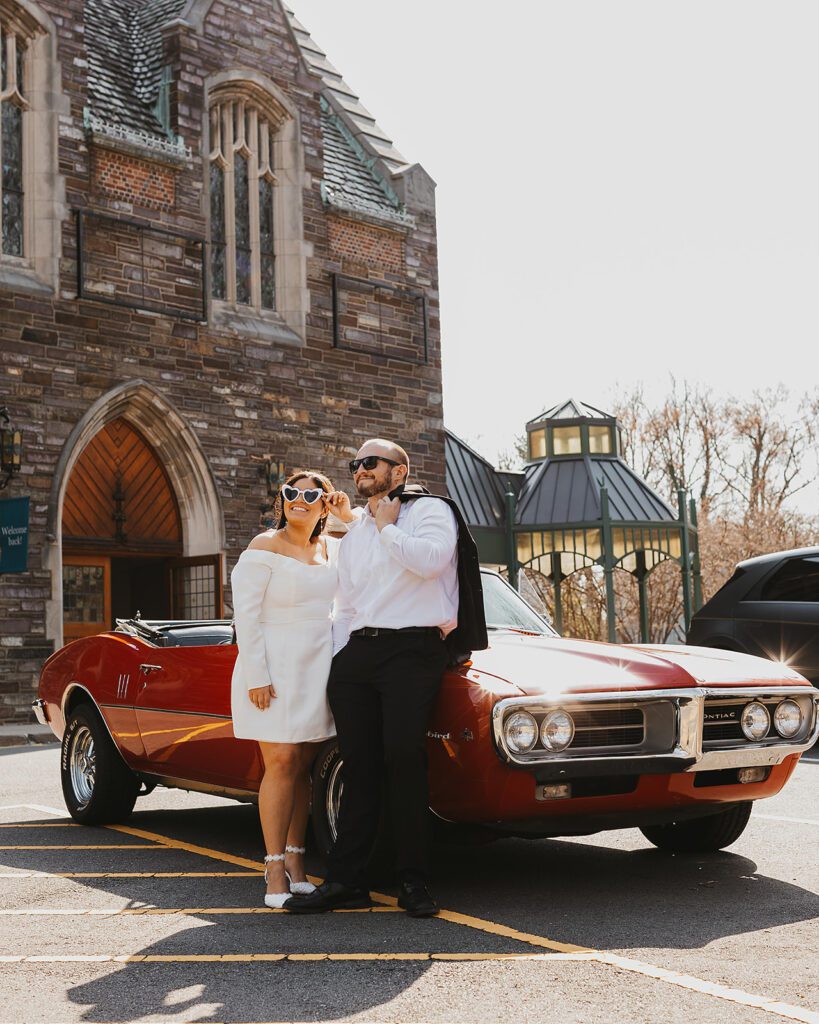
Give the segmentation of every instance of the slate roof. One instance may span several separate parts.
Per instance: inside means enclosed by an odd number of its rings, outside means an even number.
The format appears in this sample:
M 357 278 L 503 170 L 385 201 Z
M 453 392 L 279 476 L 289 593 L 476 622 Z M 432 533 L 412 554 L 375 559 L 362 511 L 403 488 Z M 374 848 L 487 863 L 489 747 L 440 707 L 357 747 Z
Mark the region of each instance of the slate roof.
M 618 456 L 582 456 L 539 461 L 528 464 L 522 475 L 496 470 L 490 463 L 450 431 L 445 430 L 446 480 L 449 493 L 459 504 L 469 526 L 503 529 L 506 520 L 505 495 L 510 485 L 516 493 L 516 526 L 545 528 L 601 521 L 600 487 L 604 485 L 608 491 L 611 522 L 677 523 L 677 514 Z
M 365 147 L 382 160 L 390 173 L 405 169 L 410 164 L 397 149 L 335 67 L 299 21 L 291 9 L 284 5 L 295 37 L 307 66 L 322 78 L 325 86 L 325 93 L 333 108 L 342 113 L 349 122 L 354 135 Z
M 490 463 L 449 430 L 445 430 L 445 459 L 447 492 L 457 502 L 468 524 L 474 526 L 501 528 L 505 521 L 505 491 L 500 476 Z
M 562 458 L 537 462 L 526 466 L 524 484 L 519 496 L 516 511 L 516 524 L 520 526 L 544 526 L 599 521 L 601 517 L 600 489 L 603 484 L 608 491 L 611 522 L 674 522 L 677 518 L 671 508 L 619 457 L 579 457 L 575 459 Z
M 558 404 L 543 412 L 532 420 L 528 421 L 528 425 L 551 419 L 580 419 L 584 418 L 597 419 L 606 419 L 610 420 L 615 418 L 612 414 L 604 412 L 586 403 L 580 402 L 575 399 L 571 398 Z
M 187 0 L 85 0 L 85 25 L 88 59 L 88 126 L 104 134 L 140 142 L 152 148 L 180 150 L 179 140 L 171 140 L 153 110 L 159 93 L 162 64 L 161 27 L 183 13 Z M 412 224 L 390 184 L 391 175 L 410 166 L 292 12 L 285 6 L 291 30 L 307 67 L 319 76 L 323 84 L 322 132 L 325 149 L 325 165 L 321 196 L 331 205 L 399 223 Z

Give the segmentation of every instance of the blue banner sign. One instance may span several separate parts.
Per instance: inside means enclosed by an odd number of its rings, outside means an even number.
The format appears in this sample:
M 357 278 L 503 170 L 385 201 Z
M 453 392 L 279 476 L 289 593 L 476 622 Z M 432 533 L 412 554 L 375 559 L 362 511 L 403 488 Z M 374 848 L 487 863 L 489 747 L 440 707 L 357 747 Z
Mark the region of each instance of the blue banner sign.
M 25 572 L 27 567 L 29 508 L 29 497 L 0 500 L 0 574 Z

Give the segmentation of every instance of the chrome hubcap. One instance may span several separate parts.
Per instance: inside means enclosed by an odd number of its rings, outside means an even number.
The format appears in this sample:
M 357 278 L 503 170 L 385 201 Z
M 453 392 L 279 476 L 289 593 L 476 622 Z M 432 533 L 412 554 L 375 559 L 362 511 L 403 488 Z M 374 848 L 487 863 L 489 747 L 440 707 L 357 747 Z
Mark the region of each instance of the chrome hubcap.
M 96 770 L 96 756 L 94 740 L 90 730 L 85 726 L 80 726 L 72 739 L 72 743 L 69 763 L 72 788 L 79 805 L 79 809 L 83 809 L 90 801 L 94 793 Z
M 343 783 L 341 779 L 342 760 L 338 759 L 331 771 L 326 790 L 326 816 L 333 843 L 337 840 L 339 811 L 343 787 Z

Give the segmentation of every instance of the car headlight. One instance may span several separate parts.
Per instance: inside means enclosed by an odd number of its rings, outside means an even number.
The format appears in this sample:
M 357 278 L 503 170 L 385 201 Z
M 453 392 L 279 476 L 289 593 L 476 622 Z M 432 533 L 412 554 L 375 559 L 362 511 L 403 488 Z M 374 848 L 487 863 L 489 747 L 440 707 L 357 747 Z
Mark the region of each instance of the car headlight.
M 779 703 L 774 712 L 774 725 L 777 732 L 784 738 L 788 739 L 794 737 L 801 730 L 803 723 L 803 713 L 799 704 L 795 700 L 786 699 Z
M 538 724 L 532 715 L 524 711 L 518 711 L 508 716 L 504 723 L 504 735 L 507 746 L 513 753 L 526 753 L 535 745 L 538 735 Z
M 770 727 L 770 714 L 764 705 L 755 701 L 745 706 L 742 712 L 740 721 L 741 729 L 748 740 L 759 741 L 767 735 Z
M 547 713 L 541 722 L 540 735 L 543 747 L 552 752 L 559 752 L 568 747 L 574 736 L 575 727 L 572 717 L 565 711 L 558 709 Z

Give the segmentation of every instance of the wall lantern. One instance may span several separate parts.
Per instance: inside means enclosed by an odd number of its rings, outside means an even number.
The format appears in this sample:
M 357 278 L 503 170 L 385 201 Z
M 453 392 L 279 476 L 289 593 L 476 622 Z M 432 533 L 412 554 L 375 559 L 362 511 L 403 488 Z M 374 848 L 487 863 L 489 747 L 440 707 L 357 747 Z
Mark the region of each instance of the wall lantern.
M 0 466 L 0 471 L 5 475 L 0 481 L 0 490 L 5 488 L 13 476 L 19 473 L 21 468 L 22 444 L 22 432 L 11 426 L 8 412 L 6 407 L 0 407 Z

